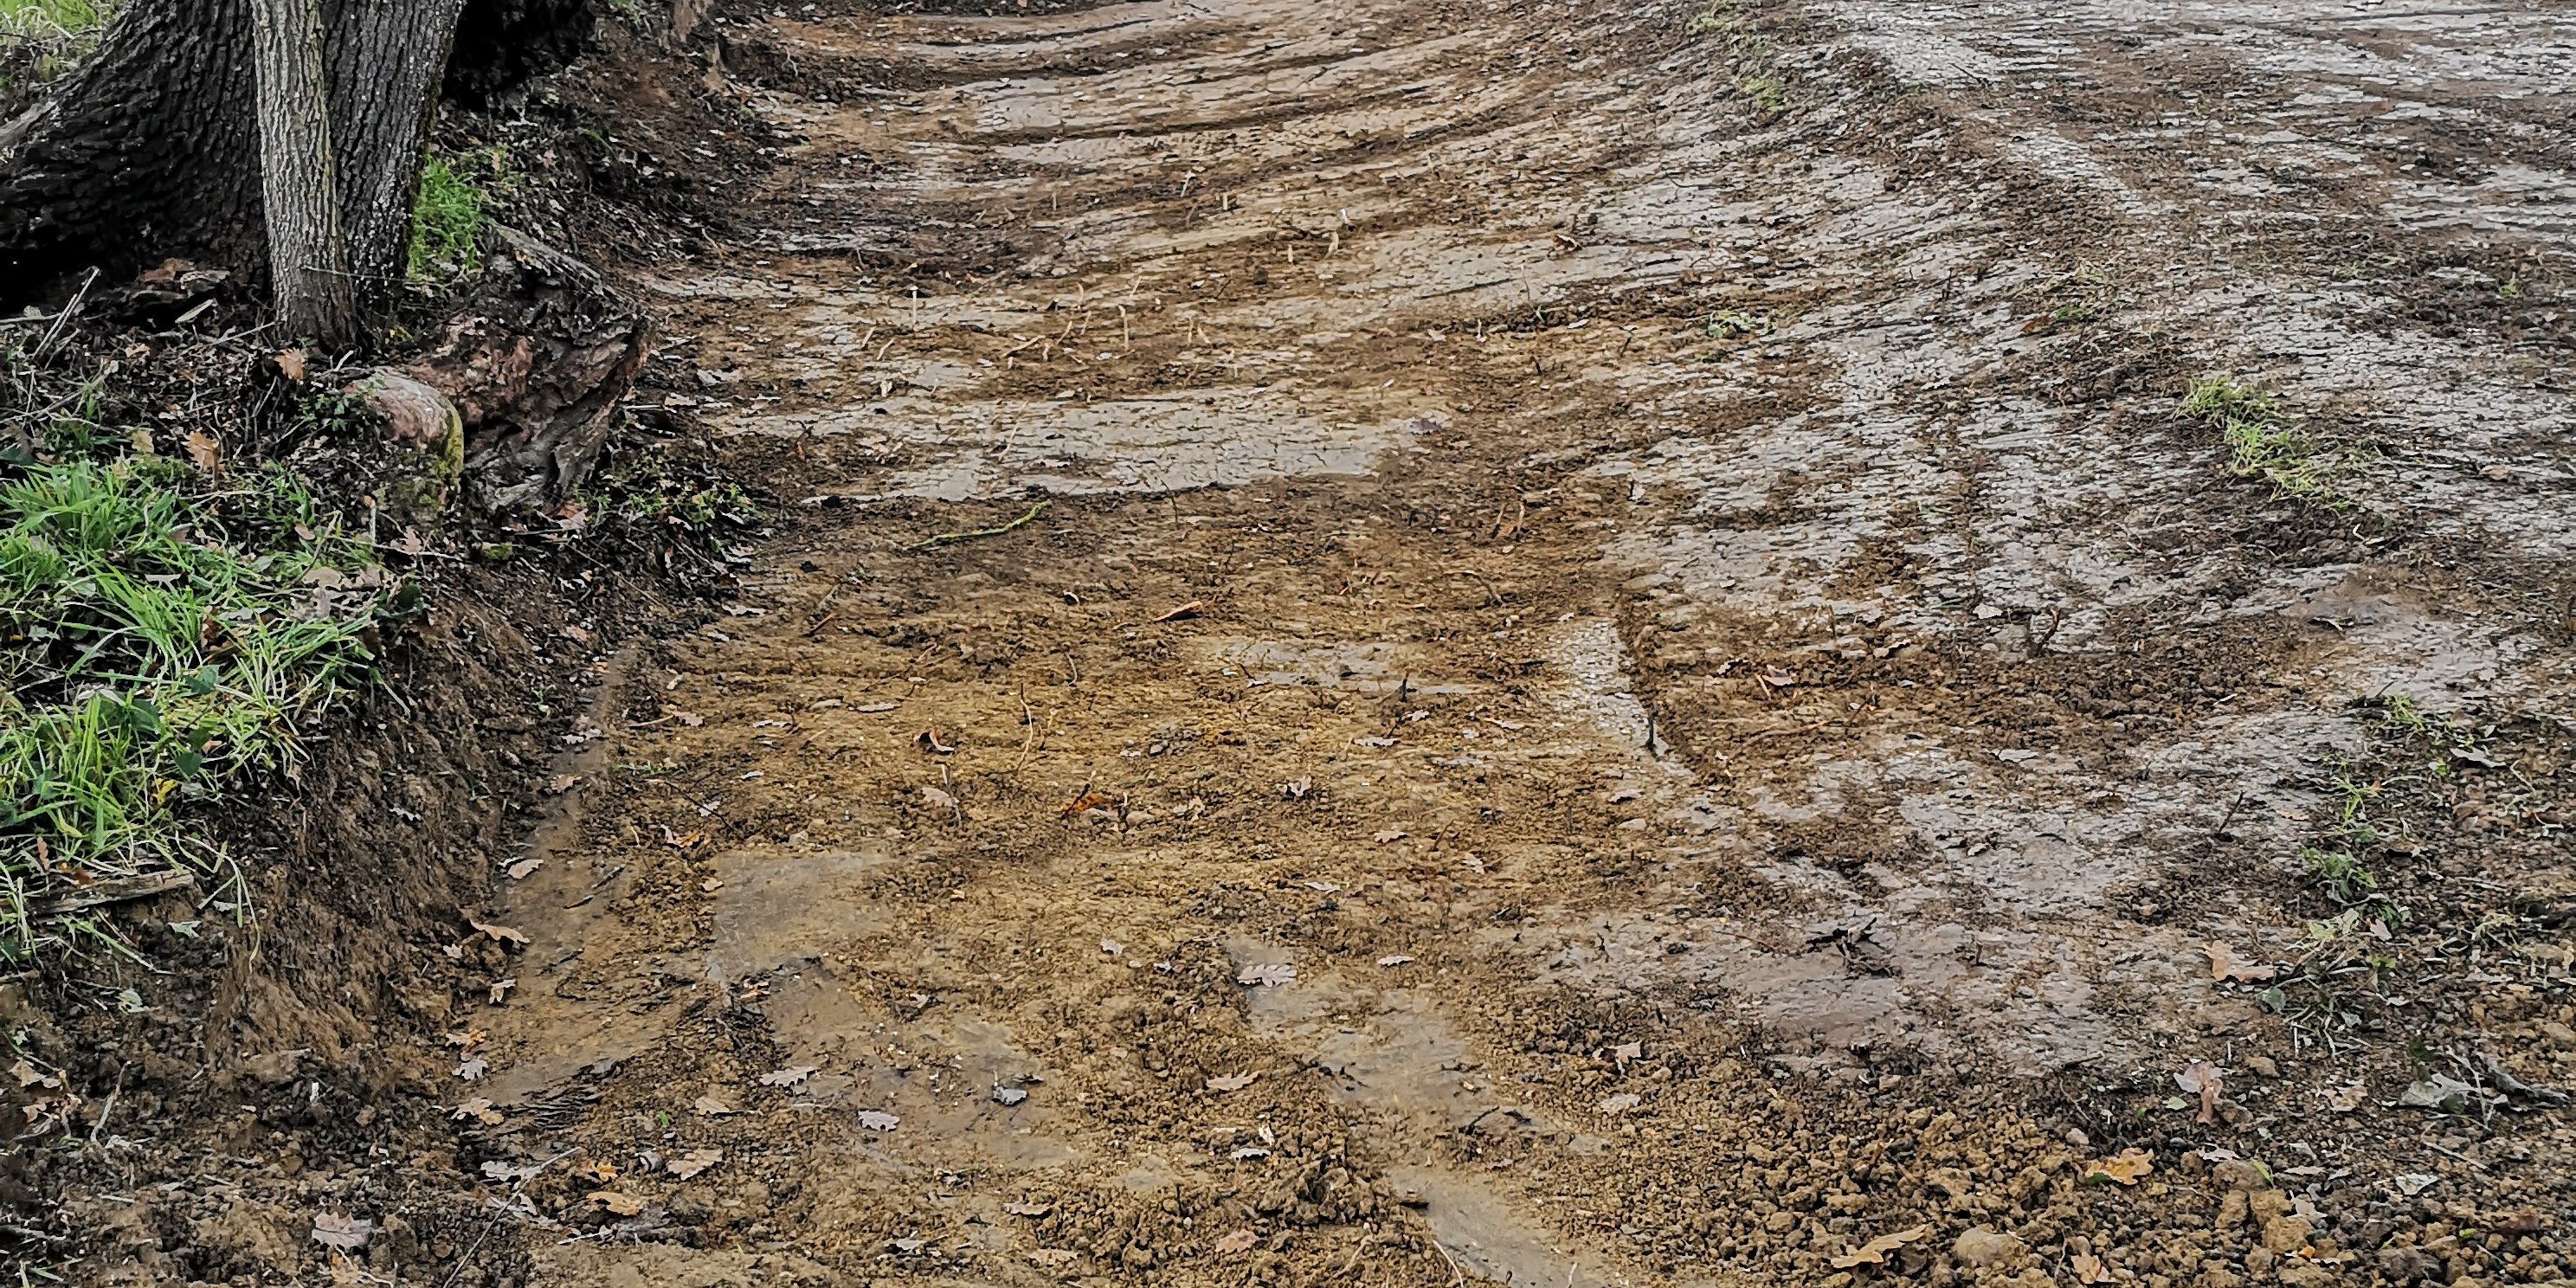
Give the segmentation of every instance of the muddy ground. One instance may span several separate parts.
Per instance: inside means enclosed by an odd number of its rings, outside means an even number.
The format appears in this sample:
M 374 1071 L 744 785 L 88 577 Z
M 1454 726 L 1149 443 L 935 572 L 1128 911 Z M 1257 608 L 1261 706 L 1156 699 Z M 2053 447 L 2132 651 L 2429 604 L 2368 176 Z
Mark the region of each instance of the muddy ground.
M 275 1266 L 231 1281 L 489 1284 L 1452 1284 L 2561 1282 L 2576 1262 L 2576 1140 L 2556 1087 L 2576 1080 L 2570 556 L 2576 541 L 2569 232 L 2576 227 L 2576 24 L 2547 6 L 1314 3 L 1277 0 L 876 8 L 845 1 L 718 17 L 707 156 L 785 141 L 742 211 L 638 274 L 667 319 L 640 418 L 701 426 L 780 495 L 781 522 L 728 611 L 686 634 L 597 653 L 595 701 L 547 772 L 554 812 L 491 860 L 497 893 L 460 937 L 451 1032 L 408 1051 L 473 1191 L 355 1215 L 437 1233 L 326 1252 L 285 1182 L 259 1194 Z M 2181 397 L 2213 374 L 2272 392 L 2324 483 L 2299 494 L 2244 474 Z

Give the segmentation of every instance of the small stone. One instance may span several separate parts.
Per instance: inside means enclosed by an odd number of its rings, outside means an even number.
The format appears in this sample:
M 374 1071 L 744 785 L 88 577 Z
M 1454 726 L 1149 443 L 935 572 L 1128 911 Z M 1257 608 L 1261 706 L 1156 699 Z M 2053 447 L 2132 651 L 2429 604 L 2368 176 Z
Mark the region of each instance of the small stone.
M 1991 1226 L 1978 1225 L 1962 1233 L 1953 1244 L 1952 1257 L 1961 1265 L 1978 1269 L 1992 1268 L 2027 1253 L 2027 1246 L 2017 1235 L 1996 1231 Z
M 2288 1288 L 2325 1288 L 2336 1280 L 2333 1272 L 2318 1263 L 2290 1257 L 2277 1269 L 2277 1279 Z
M 463 432 L 459 409 L 444 393 L 419 380 L 400 373 L 379 370 L 350 390 L 380 419 L 385 437 L 391 441 L 433 453 L 462 450 Z
M 2438 1259 L 2419 1248 L 2408 1246 L 2392 1246 L 2380 1249 L 2375 1260 L 2380 1275 L 2393 1284 L 2408 1285 L 2435 1279 L 2442 1274 L 2444 1267 Z
M 2242 1061 L 2243 1066 L 2250 1072 L 2263 1078 L 2277 1078 L 2279 1074 L 2279 1065 L 2269 1057 L 2257 1054 L 2245 1056 Z
M 2294 1252 L 2306 1245 L 2312 1233 L 2310 1222 L 2294 1217 L 2277 1217 L 2264 1222 L 2262 1226 L 2262 1245 L 2270 1252 L 2285 1254 Z

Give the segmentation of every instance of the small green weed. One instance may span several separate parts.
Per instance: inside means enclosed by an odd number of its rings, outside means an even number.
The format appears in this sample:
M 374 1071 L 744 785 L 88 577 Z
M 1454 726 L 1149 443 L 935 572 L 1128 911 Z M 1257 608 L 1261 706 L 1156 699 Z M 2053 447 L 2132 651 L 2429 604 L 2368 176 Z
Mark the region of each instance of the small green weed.
M 2338 903 L 2350 905 L 2371 897 L 2378 887 L 2377 877 L 2349 851 L 2326 851 L 2312 846 L 2302 848 L 2300 856 L 2309 874 L 2318 878 L 2328 896 Z
M 2432 737 L 2436 729 L 2442 727 L 2412 699 L 2403 695 L 2392 695 L 2385 700 L 2385 713 L 2381 722 L 2382 728 L 2420 738 Z
M 186 865 L 219 871 L 221 854 L 180 828 L 177 806 L 214 797 L 227 785 L 292 763 L 300 727 L 361 681 L 373 662 L 368 631 L 404 591 L 358 546 L 342 537 L 292 475 L 276 469 L 228 478 L 226 489 L 171 458 L 138 454 L 103 460 L 79 456 L 0 467 L 0 957 L 21 958 L 61 933 L 34 920 L 55 896 L 98 882 Z
M 2391 695 L 2383 701 L 2383 715 L 2379 725 L 2382 730 L 2400 734 L 2423 744 L 2430 757 L 2425 770 L 2435 778 L 2448 778 L 2454 771 L 2454 762 L 2464 754 L 2476 756 L 2482 739 L 2479 728 L 2466 718 L 2430 713 L 2405 695 Z
M 603 530 L 618 530 L 685 550 L 721 557 L 762 527 L 766 517 L 758 505 L 738 484 L 678 465 L 658 451 L 649 450 L 612 459 L 585 492 L 584 506 Z
M 407 275 L 416 282 L 433 282 L 452 278 L 475 267 L 485 231 L 486 188 L 460 174 L 447 160 L 432 156 L 424 164 L 416 202 L 407 262 Z M 496 149 L 487 156 L 496 173 L 501 165 Z
M 765 516 L 739 485 L 729 482 L 715 482 L 677 493 L 631 497 L 620 514 L 632 523 L 663 526 L 683 542 L 721 555 L 733 546 L 738 533 L 758 526 Z
M 1740 310 L 1721 310 L 1710 314 L 1704 329 L 1709 338 L 1722 340 L 1763 334 L 1769 330 L 1768 321 Z
M 2231 454 L 2231 471 L 2239 477 L 2262 477 L 2282 494 L 2339 508 L 2344 502 L 2332 485 L 2343 464 L 2282 412 L 2273 397 L 2222 375 L 2196 380 L 2182 403 L 2184 413 L 2219 431 Z
M 2409 916 L 2406 908 L 2381 894 L 2379 878 L 2360 857 L 2381 841 L 2382 831 L 2370 816 L 2370 808 L 2389 784 L 2379 781 L 2364 782 L 2348 771 L 2338 774 L 2331 785 L 2338 803 L 2334 821 L 2322 828 L 2316 842 L 2301 847 L 2298 856 L 2306 873 L 2317 881 L 2318 889 L 2356 921 L 2369 920 L 2391 928 L 2405 924 Z
M 1786 85 L 1776 77 L 1768 75 L 1752 75 L 1739 79 L 1738 89 L 1751 98 L 1766 112 L 1778 112 L 1785 103 Z
M 1729 11 L 1732 6 L 1729 0 L 1711 0 L 1704 9 L 1692 17 L 1687 26 L 1688 31 L 1693 34 L 1708 34 L 1730 30 L 1736 23 Z

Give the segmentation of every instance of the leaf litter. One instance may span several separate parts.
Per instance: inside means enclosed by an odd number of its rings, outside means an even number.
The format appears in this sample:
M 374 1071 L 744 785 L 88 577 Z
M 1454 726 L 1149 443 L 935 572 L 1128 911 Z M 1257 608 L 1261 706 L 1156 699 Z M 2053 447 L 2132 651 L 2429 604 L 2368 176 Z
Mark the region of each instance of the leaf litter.
M 1849 1269 L 1865 1265 L 1884 1265 L 1889 1254 L 1909 1244 L 1923 1240 L 1931 1235 L 1933 1229 L 1928 1225 L 1919 1225 L 1908 1229 L 1876 1237 L 1854 1250 L 1831 1258 L 1831 1265 L 1838 1269 Z
M 371 1220 L 324 1212 L 314 1215 L 310 1235 L 315 1242 L 337 1250 L 353 1250 L 364 1247 L 377 1227 Z

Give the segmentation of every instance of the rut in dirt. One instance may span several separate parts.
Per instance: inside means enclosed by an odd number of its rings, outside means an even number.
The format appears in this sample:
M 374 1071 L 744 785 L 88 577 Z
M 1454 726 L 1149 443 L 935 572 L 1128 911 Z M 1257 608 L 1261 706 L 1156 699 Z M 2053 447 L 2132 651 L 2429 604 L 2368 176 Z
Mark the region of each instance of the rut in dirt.
M 582 1239 L 531 1238 L 537 1282 L 1196 1282 L 1612 1284 L 2110 1275 L 2160 1283 L 2392 1273 L 2359 1222 L 2399 1211 L 2372 1143 L 2292 1124 L 2333 1072 L 2299 1047 L 2260 1057 L 2292 1078 L 2221 1120 L 2094 1113 L 2085 1096 L 2225 1066 L 2281 1037 L 2225 962 L 2287 954 L 2302 934 L 2294 856 L 2328 796 L 2316 766 L 2362 744 L 2355 699 L 2398 691 L 2450 706 L 2532 699 L 2566 676 L 2566 644 L 2518 592 L 2565 567 L 2568 396 L 2532 366 L 2565 329 L 2522 309 L 2392 319 L 2370 285 L 2304 286 L 2308 259 L 2416 267 L 2443 250 L 2440 202 L 2491 217 L 2475 263 L 2543 274 L 2566 160 L 2541 142 L 2488 185 L 2426 192 L 2351 163 L 2212 175 L 2269 110 L 2323 154 L 2370 125 L 2369 24 L 2309 33 L 2272 10 L 2108 16 L 1244 1 L 980 15 L 801 14 L 732 25 L 748 107 L 803 140 L 723 262 L 664 265 L 669 411 L 803 463 L 794 533 L 761 553 L 735 614 L 662 649 L 623 655 L 565 767 L 568 797 L 496 911 L 533 939 L 475 1040 L 496 1125 L 467 1131 L 528 1219 L 570 1223 Z M 2310 407 L 2369 407 L 2376 452 L 2341 509 L 2230 478 L 2223 444 L 2173 411 L 2192 375 L 2258 369 Z M 2531 71 L 2477 59 L 2486 42 L 2567 39 L 2536 17 L 2445 33 L 2452 59 L 2405 89 L 2492 126 L 2475 146 L 2510 151 L 2533 102 L 2480 96 Z M 2296 1197 L 2228 1161 L 2256 1127 L 2296 1135 L 2321 1180 Z M 2250 89 L 2222 38 L 2246 23 L 2299 46 Z M 2173 1189 L 2135 1192 L 2098 1174 L 2122 1147 L 2163 1158 Z M 2221 92 L 2259 102 L 2191 116 L 2132 99 Z M 2481 1270 L 2543 1277 L 2545 1239 Z M 2085 104 L 2138 131 L 2060 129 Z

